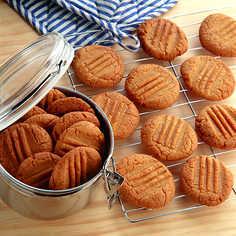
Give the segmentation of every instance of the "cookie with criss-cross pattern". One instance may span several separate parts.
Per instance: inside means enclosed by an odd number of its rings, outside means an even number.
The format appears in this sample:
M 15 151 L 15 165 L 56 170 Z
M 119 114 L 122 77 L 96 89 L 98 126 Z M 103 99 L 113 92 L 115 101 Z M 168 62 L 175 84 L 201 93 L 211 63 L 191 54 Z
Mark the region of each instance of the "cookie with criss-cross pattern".
M 119 190 L 122 199 L 134 205 L 140 207 L 151 208 L 158 208 L 162 207 L 166 205 L 171 201 L 174 196 L 175 190 L 175 185 L 173 176 L 166 166 L 162 163 L 156 159 L 148 155 L 144 154 L 132 154 L 125 157 L 118 163 L 116 171 L 122 176 L 123 176 L 125 180 Z
M 198 96 L 206 99 L 212 101 L 219 101 L 227 98 L 231 96 L 235 89 L 235 80 L 234 75 L 228 66 L 222 61 L 213 57 L 209 56 L 194 56 L 184 61 L 180 68 L 183 80 L 187 88 L 193 93 Z
M 221 13 L 216 13 L 210 15 L 204 19 L 200 27 L 199 32 L 199 38 L 201 43 L 203 47 L 215 55 L 225 57 L 235 57 L 236 55 L 236 21 L 231 17 Z
M 236 149 L 236 109 L 232 106 L 221 104 L 217 104 L 215 105 L 211 105 L 206 107 L 199 112 L 195 120 L 195 128 L 197 133 L 202 140 L 207 144 L 213 147 L 219 148 L 225 150 Z
M 53 150 L 53 144 L 50 136 L 47 131 L 42 128 L 38 126 L 26 123 L 20 123 L 11 126 L 3 131 L 0 135 L 0 163 L 9 173 L 15 177 L 20 164 L 27 158 L 39 152 L 45 152 L 43 151 L 52 152 Z
M 229 196 L 232 190 L 234 183 L 234 177 L 232 173 L 220 160 L 210 156 L 202 155 L 198 155 L 200 156 L 195 156 L 189 159 L 183 164 L 180 175 L 181 185 L 184 191 L 189 198 L 198 203 L 209 206 L 216 206 L 220 204 L 226 200 Z
M 49 182 L 49 188 L 52 190 L 62 190 L 72 188 L 80 185 L 90 180 L 101 170 L 102 166 L 102 160 L 100 155 L 94 148 L 88 147 L 77 147 L 72 150 L 66 154 L 62 157 L 54 168 Z
M 138 110 L 134 104 L 125 96 L 117 92 L 106 92 L 104 93 L 95 95 L 92 99 L 104 112 L 107 116 L 111 124 L 114 135 L 115 140 L 127 138 L 132 135 L 135 131 L 139 123 L 140 118 Z
M 101 88 L 108 88 L 113 86 L 120 82 L 123 77 L 124 73 L 124 63 L 122 57 L 113 49 L 109 47 L 98 45 L 89 45 L 78 49 L 73 60 L 73 64 L 75 71 L 80 79 L 89 86 Z
M 95 112 L 90 106 L 88 103 L 81 99 L 76 97 L 69 97 L 65 98 L 59 99 L 53 102 L 47 107 L 46 111 L 51 114 L 59 116 L 62 116 L 66 114 L 67 113 L 75 111 L 86 111 L 95 114 Z
M 194 130 L 187 122 L 176 116 L 172 115 L 165 114 L 155 115 L 144 122 L 141 131 L 141 139 L 143 143 L 147 150 L 157 158 L 161 160 L 171 161 L 180 160 L 189 157 L 196 150 L 198 143 L 197 135 Z
M 187 51 L 188 47 L 188 41 L 186 36 L 183 30 L 173 22 L 169 20 L 162 18 L 153 18 L 147 20 L 140 25 L 137 31 L 137 34 L 140 41 L 141 46 L 146 53 L 151 56 L 157 59 L 166 61 L 167 60 L 172 60 L 178 56 L 182 55 Z
M 153 64 L 142 64 L 131 70 L 126 80 L 125 85 L 126 92 L 129 98 L 137 104 L 146 108 L 155 109 L 164 109 L 174 104 L 177 99 L 179 95 L 179 83 L 177 79 L 174 74 L 167 69 L 161 66 Z

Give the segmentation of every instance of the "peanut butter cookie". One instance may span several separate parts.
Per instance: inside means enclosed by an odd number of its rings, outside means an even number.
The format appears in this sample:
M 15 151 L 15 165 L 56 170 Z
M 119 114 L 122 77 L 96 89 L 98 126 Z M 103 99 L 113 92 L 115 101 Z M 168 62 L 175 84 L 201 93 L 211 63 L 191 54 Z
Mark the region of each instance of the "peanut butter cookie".
M 75 123 L 79 122 L 80 121 L 88 121 L 94 123 L 99 129 L 100 127 L 100 123 L 97 117 L 93 114 L 89 112 L 71 112 L 66 114 L 58 120 L 57 121 L 51 135 L 53 141 L 56 142 L 63 131 L 68 128 Z
M 104 156 L 103 155 L 105 151 L 105 136 L 97 126 L 91 122 L 87 121 L 81 121 L 74 124 L 68 128 L 63 131 L 59 137 L 58 141 L 57 141 L 55 146 L 54 153 L 58 154 L 60 156 L 64 156 L 67 152 L 76 147 L 81 147 L 79 146 L 87 147 L 91 147 L 98 151 L 102 156 Z
M 183 165 L 181 171 L 180 178 L 182 187 L 187 196 L 194 201 L 201 204 L 209 206 L 216 206 L 220 204 L 226 200 L 229 196 L 232 190 L 234 183 L 234 177 L 230 170 L 219 160 L 210 156 L 201 155 L 190 158 Z
M 42 128 L 38 126 L 25 123 L 20 123 L 11 126 L 5 130 L 0 134 L 0 163 L 9 173 L 15 177 L 18 168 L 22 161 L 38 152 L 53 152 L 53 144 L 50 135 Z
M 49 184 L 49 188 L 52 190 L 62 190 L 72 188 L 80 185 L 90 180 L 101 170 L 102 166 L 102 160 L 100 155 L 94 148 L 86 147 L 77 147 L 72 150 L 65 155 L 61 159 L 55 167 L 51 176 Z
M 157 158 L 161 160 L 171 161 L 180 160 L 188 157 L 196 150 L 198 143 L 197 135 L 191 126 L 186 122 L 178 117 L 171 115 L 162 114 L 160 115 L 156 115 L 148 119 L 144 124 L 141 130 L 141 139 L 143 143 L 147 150 Z
M 57 155 L 49 152 L 39 152 L 41 153 L 36 153 L 35 155 L 24 160 L 20 165 L 17 171 L 16 178 L 26 184 L 35 187 L 45 189 L 49 189 L 49 180 L 51 176 L 54 167 L 61 158 Z
M 37 105 L 38 106 L 43 109 L 46 110 L 49 105 L 53 102 L 57 100 L 62 98 L 66 98 L 67 97 L 64 93 L 57 89 L 51 89 L 49 92 Z
M 235 57 L 236 55 L 236 21 L 232 18 L 231 17 L 221 13 L 216 13 L 210 15 L 204 19 L 200 27 L 199 32 L 199 38 L 201 43 L 203 47 L 215 55 L 225 57 Z
M 37 106 L 35 106 L 31 109 L 17 121 L 17 122 L 21 123 L 25 121 L 31 117 L 35 115 L 42 114 L 47 114 L 47 112 L 43 109 Z
M 98 45 L 89 45 L 78 49 L 73 60 L 73 64 L 75 71 L 80 79 L 89 86 L 101 88 L 107 88 L 111 87 L 120 82 L 123 77 L 124 73 L 124 63 L 122 57 L 113 49 L 109 47 Z
M 37 125 L 43 128 L 44 128 L 50 135 L 55 125 L 59 119 L 60 118 L 56 116 L 51 114 L 39 114 L 37 115 L 31 116 L 31 117 L 27 119 L 24 123 L 28 123 L 32 124 Z
M 153 18 L 147 20 L 138 27 L 137 33 L 141 46 L 146 53 L 151 56 L 159 60 L 165 60 L 163 61 L 171 60 L 183 54 L 187 51 L 188 47 L 188 41 L 186 36 L 183 30 L 173 22 L 169 20 L 161 18 Z
M 228 105 L 218 104 L 216 105 L 211 105 L 206 107 L 200 111 L 196 118 L 195 123 L 195 128 L 197 133 L 202 140 L 207 144 L 213 147 L 219 148 L 224 150 L 228 150 L 236 148 L 236 109 Z
M 135 105 L 125 96 L 117 92 L 104 92 L 106 93 L 99 94 L 93 97 L 92 99 L 104 112 L 107 116 L 111 124 L 114 135 L 114 139 L 116 140 L 120 139 L 124 139 L 132 135 L 135 131 L 139 123 L 140 117 L 139 118 L 139 113 Z
M 162 207 L 166 205 L 171 201 L 174 196 L 175 190 L 175 185 L 173 176 L 166 166 L 156 159 L 148 155 L 142 154 L 133 154 L 125 157 L 118 163 L 117 168 L 117 173 L 118 173 L 125 178 L 123 185 L 119 188 L 119 192 L 122 198 L 126 201 L 136 206 L 141 207 L 149 208 L 149 209 Z
M 59 99 L 53 102 L 47 107 L 46 111 L 51 114 L 59 116 L 62 116 L 66 114 L 67 113 L 75 111 L 87 111 L 92 113 L 95 114 L 94 110 L 90 107 L 90 105 L 83 100 L 79 98 L 73 97 L 69 97 L 65 98 Z
M 144 64 L 138 66 L 131 71 L 128 76 L 126 80 L 125 85 L 126 92 L 129 98 L 137 104 L 144 107 L 152 109 L 164 109 L 174 104 L 177 99 L 179 95 L 179 83 L 176 77 L 167 69 L 161 66 L 153 64 Z
M 188 89 L 196 95 L 205 99 L 213 101 L 217 101 L 225 99 L 231 96 L 235 89 L 235 79 L 233 74 L 228 66 L 223 62 L 219 59 L 209 56 L 197 56 L 187 59 L 181 66 L 181 72 L 183 80 Z

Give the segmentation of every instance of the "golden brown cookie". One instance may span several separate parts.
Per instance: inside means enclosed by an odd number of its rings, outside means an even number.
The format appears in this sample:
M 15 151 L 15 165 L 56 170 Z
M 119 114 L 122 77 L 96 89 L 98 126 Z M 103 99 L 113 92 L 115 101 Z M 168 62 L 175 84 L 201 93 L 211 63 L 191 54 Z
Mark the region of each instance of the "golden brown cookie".
M 24 160 L 20 165 L 17 171 L 16 178 L 26 184 L 35 187 L 45 189 L 49 189 L 49 180 L 51 176 L 54 167 L 58 162 L 58 161 L 62 158 L 57 155 L 49 152 L 39 152 L 41 153 L 36 153 L 35 155 Z
M 224 150 L 228 150 L 236 148 L 236 108 L 226 105 L 217 104 L 215 105 L 211 105 L 206 107 L 200 111 L 195 120 L 195 128 L 197 133 L 202 140 L 209 145 L 213 147 L 220 148 Z
M 187 88 L 196 95 L 211 101 L 217 101 L 225 99 L 231 96 L 235 89 L 235 79 L 233 74 L 229 67 L 223 62 L 219 59 L 209 56 L 196 56 L 188 59 L 182 64 L 180 68 L 183 80 Z
M 49 134 L 42 128 L 38 126 L 25 123 L 20 123 L 11 126 L 5 130 L 0 134 L 0 163 L 9 173 L 15 177 L 18 168 L 22 161 L 38 152 L 53 152 L 53 146 L 51 138 Z
M 166 205 L 171 201 L 174 196 L 175 190 L 175 185 L 173 176 L 166 166 L 156 159 L 148 155 L 142 154 L 133 154 L 125 157 L 118 163 L 116 171 L 125 178 L 123 185 L 119 188 L 119 192 L 122 198 L 128 202 L 136 206 L 141 207 L 149 208 L 149 209 L 162 207 Z
M 162 114 L 160 115 L 156 115 L 148 119 L 143 125 L 141 132 L 141 139 L 143 143 L 147 150 L 157 158 L 161 160 L 171 161 L 180 160 L 188 157 L 196 150 L 198 143 L 197 135 L 191 126 L 186 122 L 178 117 L 171 115 Z
M 62 98 L 66 98 L 67 97 L 64 93 L 57 89 L 51 89 L 49 92 L 37 105 L 38 106 L 43 109 L 46 110 L 48 106 L 49 105 L 53 102 L 57 100 Z
M 135 131 L 139 123 L 140 117 L 139 118 L 139 113 L 136 107 L 128 98 L 121 94 L 117 92 L 104 92 L 106 93 L 99 94 L 93 97 L 92 99 L 104 112 L 107 116 L 111 124 L 114 135 L 114 140 L 122 139 L 126 138 L 132 135 Z
M 32 124 L 37 125 L 43 128 L 44 128 L 50 135 L 55 125 L 59 119 L 60 118 L 56 116 L 51 114 L 39 114 L 37 115 L 32 116 L 25 121 L 25 123 L 29 123 Z
M 94 110 L 90 107 L 90 105 L 83 100 L 79 98 L 73 97 L 69 97 L 65 98 L 59 99 L 53 102 L 47 107 L 46 111 L 51 114 L 59 116 L 62 116 L 66 114 L 67 113 L 75 111 L 86 111 L 95 114 Z
M 179 95 L 179 83 L 176 77 L 167 69 L 161 66 L 153 64 L 142 64 L 131 70 L 127 78 L 125 83 L 125 87 L 128 97 L 137 104 L 146 108 L 155 109 L 164 109 L 172 105 L 177 99 Z
M 105 151 L 105 136 L 97 126 L 91 122 L 87 121 L 81 121 L 74 124 L 62 132 L 55 146 L 54 152 L 60 156 L 64 156 L 67 152 L 76 147 L 81 147 L 79 146 L 87 147 L 91 147 L 98 151 L 101 155 L 103 155 Z
M 225 15 L 221 13 L 216 13 L 210 15 L 204 19 L 200 27 L 199 32 L 199 38 L 201 43 L 203 47 L 215 55 L 225 57 L 235 57 L 236 55 L 236 21 L 232 18 L 229 16 Z
M 141 46 L 146 53 L 151 56 L 157 59 L 162 60 L 173 60 L 174 58 L 183 54 L 187 51 L 188 47 L 188 41 L 184 31 L 179 28 L 175 23 L 169 20 L 161 18 L 153 18 L 147 20 L 140 25 L 137 31 L 137 34 L 140 41 Z
M 73 60 L 73 64 L 75 71 L 80 79 L 85 83 L 92 87 L 105 88 L 111 87 L 120 82 L 123 77 L 124 73 L 124 63 L 122 57 L 113 49 L 109 47 L 98 45 L 89 45 L 78 49 Z
M 97 117 L 93 114 L 89 112 L 71 112 L 66 114 L 57 121 L 55 126 L 53 129 L 51 136 L 53 141 L 56 142 L 63 131 L 68 128 L 75 123 L 79 122 L 80 121 L 88 121 L 94 123 L 99 129 L 100 127 L 100 123 Z
M 229 196 L 232 190 L 234 183 L 234 177 L 230 170 L 219 160 L 210 156 L 201 155 L 190 158 L 183 165 L 181 171 L 180 178 L 182 187 L 187 196 L 194 201 L 201 204 L 209 206 L 216 206 L 220 204 L 226 200 Z
M 49 184 L 49 188 L 52 190 L 62 190 L 72 188 L 80 185 L 90 180 L 101 170 L 102 166 L 102 160 L 100 155 L 94 148 L 86 147 L 77 147 L 72 150 L 65 155 L 61 159 L 55 167 L 51 176 Z
M 42 114 L 47 114 L 47 112 L 41 108 L 37 106 L 35 106 L 31 109 L 17 121 L 21 123 L 22 122 L 23 122 L 31 117 L 35 115 Z

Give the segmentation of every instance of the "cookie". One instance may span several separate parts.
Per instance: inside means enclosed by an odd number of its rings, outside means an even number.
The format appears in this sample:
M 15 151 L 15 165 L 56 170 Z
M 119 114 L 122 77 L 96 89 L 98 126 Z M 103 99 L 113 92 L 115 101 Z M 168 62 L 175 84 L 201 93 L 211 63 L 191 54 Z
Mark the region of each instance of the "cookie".
M 77 147 L 72 150 L 65 155 L 61 159 L 55 167 L 51 176 L 49 184 L 49 188 L 52 190 L 62 190 L 72 188 L 80 185 L 87 182 L 91 179 L 101 170 L 102 166 L 102 160 L 100 155 L 94 148 L 86 147 Z
M 164 109 L 174 104 L 177 99 L 179 95 L 179 83 L 176 77 L 167 69 L 161 66 L 153 64 L 142 64 L 131 70 L 126 80 L 125 85 L 126 92 L 129 98 L 137 104 L 146 108 L 155 109 Z
M 50 135 L 55 125 L 59 119 L 60 118 L 56 116 L 51 114 L 37 114 L 39 115 L 35 115 L 27 119 L 24 123 L 28 123 L 32 124 L 37 125 L 43 128 L 44 128 Z
M 107 92 L 100 94 L 96 95 L 91 99 L 103 110 L 111 124 L 115 140 L 124 139 L 132 135 L 135 131 L 139 123 L 140 117 L 139 118 L 139 113 L 135 105 L 125 96 L 117 92 Z
M 37 104 L 37 106 L 45 110 L 47 109 L 48 105 L 49 105 L 53 102 L 57 100 L 62 98 L 66 98 L 67 97 L 64 93 L 57 89 L 51 89 L 47 95 Z
M 63 156 L 72 149 L 76 147 L 91 147 L 98 151 L 103 157 L 105 150 L 105 136 L 97 126 L 91 122 L 87 121 L 81 121 L 74 124 L 62 132 L 55 146 L 54 153 L 55 153 L 60 156 Z
M 123 77 L 124 73 L 124 63 L 122 57 L 113 49 L 109 47 L 98 45 L 89 45 L 78 49 L 73 60 L 73 64 L 75 71 L 80 79 L 85 83 L 90 86 L 100 88 L 108 88 L 113 86 L 120 82 Z
M 140 25 L 137 31 L 137 35 L 140 41 L 140 45 L 147 54 L 159 60 L 165 60 L 163 61 L 171 60 L 183 54 L 187 51 L 188 47 L 188 41 L 186 36 L 183 30 L 173 22 L 169 20 L 161 18 L 153 18 L 147 20 Z
M 213 147 L 219 148 L 224 150 L 228 150 L 236 148 L 236 109 L 230 106 L 221 104 L 217 104 L 215 105 L 211 105 L 206 107 L 200 111 L 195 120 L 195 129 L 200 138 L 207 144 Z
M 199 32 L 199 38 L 201 43 L 203 47 L 215 55 L 225 57 L 235 57 L 236 55 L 236 21 L 232 18 L 229 16 L 225 15 L 221 13 L 216 13 L 210 15 L 204 19 L 200 27 Z
M 227 98 L 231 96 L 235 89 L 235 79 L 233 74 L 229 67 L 223 62 L 219 59 L 209 56 L 196 56 L 188 59 L 182 64 L 180 68 L 183 80 L 187 88 L 196 95 L 211 101 L 219 101 Z
M 42 114 L 47 114 L 47 112 L 41 108 L 37 106 L 35 106 L 31 109 L 17 121 L 20 123 L 21 123 L 25 121 L 31 117 L 35 115 Z
M 160 115 L 156 115 L 146 120 L 142 127 L 141 132 L 141 138 L 142 142 L 148 151 L 152 154 L 157 158 L 161 160 L 172 161 L 180 160 L 188 157 L 196 150 L 198 143 L 197 135 L 191 126 L 186 122 L 178 117 L 172 115 L 162 114 Z
M 220 204 L 226 200 L 229 196 L 232 190 L 234 183 L 234 177 L 230 170 L 219 160 L 211 156 L 199 155 L 189 159 L 183 164 L 180 175 L 181 185 L 184 191 L 189 198 L 198 203 L 209 206 L 216 206 Z
M 124 200 L 136 206 L 141 207 L 149 208 L 149 209 L 162 207 L 166 205 L 171 201 L 174 196 L 175 190 L 175 185 L 173 176 L 166 166 L 156 159 L 148 155 L 144 154 L 132 154 L 123 158 L 118 164 L 116 170 L 125 180 L 122 185 L 119 189 L 119 193 Z
M 36 153 L 35 155 L 24 160 L 20 165 L 17 171 L 16 178 L 22 182 L 28 185 L 39 188 L 45 189 L 49 189 L 49 180 L 51 176 L 54 167 L 58 162 L 58 161 L 62 158 L 57 155 L 49 152 L 39 152 L 41 153 Z
M 75 111 L 85 111 L 90 112 L 93 114 L 95 114 L 94 110 L 90 107 L 90 105 L 83 100 L 79 98 L 73 97 L 69 97 L 65 98 L 59 99 L 53 102 L 47 107 L 46 111 L 51 114 L 58 116 L 62 116 L 66 114 L 67 113 Z
M 75 123 L 79 122 L 80 121 L 88 121 L 94 123 L 99 129 L 100 127 L 100 123 L 97 117 L 93 114 L 89 112 L 71 112 L 66 114 L 58 120 L 57 121 L 53 129 L 51 136 L 53 141 L 56 142 L 63 131 L 68 128 Z
M 38 152 L 53 152 L 53 146 L 51 138 L 49 134 L 42 128 L 38 126 L 25 123 L 20 123 L 11 126 L 5 130 L 0 134 L 0 163 L 9 173 L 15 177 L 18 168 L 22 161 Z

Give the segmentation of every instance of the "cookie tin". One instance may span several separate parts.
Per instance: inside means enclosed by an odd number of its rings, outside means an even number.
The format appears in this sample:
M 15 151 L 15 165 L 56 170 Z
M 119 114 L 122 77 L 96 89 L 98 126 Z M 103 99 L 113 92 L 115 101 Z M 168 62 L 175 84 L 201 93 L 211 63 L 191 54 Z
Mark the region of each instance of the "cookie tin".
M 4 129 L 17 120 L 26 113 L 43 98 L 62 76 L 68 68 L 74 56 L 74 50 L 66 40 L 58 33 L 49 33 L 39 37 L 34 41 L 25 47 L 25 48 L 8 59 L 0 66 L 0 131 Z
M 42 219 L 46 220 L 57 219 L 71 215 L 77 212 L 86 206 L 92 199 L 99 185 L 100 180 L 104 179 L 105 186 L 109 207 L 112 207 L 117 197 L 117 190 L 124 180 L 120 175 L 115 172 L 115 166 L 113 158 L 114 140 L 112 129 L 109 121 L 105 114 L 99 106 L 89 98 L 81 93 L 71 89 L 55 86 L 56 82 L 60 79 L 70 65 L 74 55 L 74 50 L 65 40 L 62 36 L 56 33 L 50 33 L 40 37 L 2 64 L 0 68 L 0 131 L 12 124 L 39 102 L 53 87 L 60 90 L 67 95 L 81 98 L 89 104 L 94 110 L 101 124 L 102 130 L 106 139 L 106 152 L 103 158 L 103 166 L 99 173 L 93 178 L 84 184 L 77 187 L 65 190 L 45 190 L 32 187 L 23 183 L 12 176 L 0 165 L 0 197 L 7 205 L 17 212 L 25 216 L 36 219 Z M 112 164 L 109 163 L 112 159 Z

